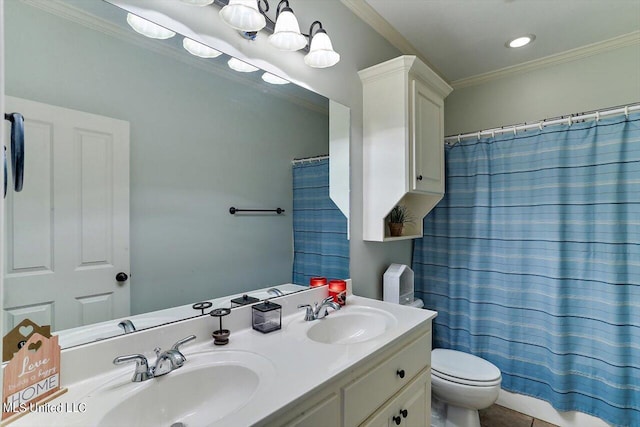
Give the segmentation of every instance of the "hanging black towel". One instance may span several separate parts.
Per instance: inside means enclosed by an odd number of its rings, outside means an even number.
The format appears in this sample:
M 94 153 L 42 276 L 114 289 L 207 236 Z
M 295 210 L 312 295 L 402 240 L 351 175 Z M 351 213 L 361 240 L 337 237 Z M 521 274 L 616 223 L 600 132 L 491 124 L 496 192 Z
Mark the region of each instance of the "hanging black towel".
M 5 119 L 11 122 L 11 151 L 12 173 L 14 184 L 14 189 L 16 192 L 20 192 L 23 186 L 24 168 L 24 117 L 19 113 L 11 113 L 9 114 L 5 114 Z M 5 196 L 6 194 L 6 179 L 5 177 Z M 5 167 L 5 175 L 6 173 L 6 165 Z

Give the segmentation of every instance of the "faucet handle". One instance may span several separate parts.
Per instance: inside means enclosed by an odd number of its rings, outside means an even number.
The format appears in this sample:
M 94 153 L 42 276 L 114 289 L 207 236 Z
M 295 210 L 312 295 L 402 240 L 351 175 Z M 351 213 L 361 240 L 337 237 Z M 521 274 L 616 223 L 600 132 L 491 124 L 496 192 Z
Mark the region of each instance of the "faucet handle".
M 196 339 L 196 336 L 194 335 L 190 335 L 178 341 L 173 345 L 172 350 L 179 351 L 179 347 L 187 343 Z
M 330 302 L 334 301 L 334 297 L 333 296 L 329 296 L 322 300 L 322 303 L 321 301 L 320 306 Z
M 301 304 L 296 307 L 299 309 L 305 308 L 306 310 L 304 321 L 310 321 L 315 320 L 314 308 L 309 304 Z
M 136 362 L 136 366 L 133 378 L 132 379 L 133 382 L 139 382 L 147 380 L 153 377 L 153 374 L 149 367 L 147 358 L 141 354 L 134 354 L 130 355 L 119 356 L 113 359 L 113 364 L 118 365 L 134 361 Z

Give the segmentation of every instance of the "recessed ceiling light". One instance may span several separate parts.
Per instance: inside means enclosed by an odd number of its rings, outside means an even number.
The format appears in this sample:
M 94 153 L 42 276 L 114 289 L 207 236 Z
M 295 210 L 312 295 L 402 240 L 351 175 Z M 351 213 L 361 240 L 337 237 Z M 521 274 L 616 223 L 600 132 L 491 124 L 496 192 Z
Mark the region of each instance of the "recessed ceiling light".
M 517 48 L 525 46 L 529 44 L 535 40 L 536 36 L 532 34 L 528 34 L 530 35 L 521 36 L 510 40 L 506 43 L 505 44 L 506 47 L 511 48 Z
M 239 60 L 235 58 L 231 58 L 228 62 L 228 66 L 232 69 L 239 72 L 253 72 L 258 70 L 258 68 Z
M 167 39 L 175 36 L 175 32 L 174 32 L 152 22 L 135 15 L 128 13 L 126 18 L 129 25 L 137 32 L 147 37 L 157 39 Z
M 262 75 L 262 79 L 266 82 L 272 84 L 280 85 L 289 84 L 289 81 L 267 72 L 266 72 Z

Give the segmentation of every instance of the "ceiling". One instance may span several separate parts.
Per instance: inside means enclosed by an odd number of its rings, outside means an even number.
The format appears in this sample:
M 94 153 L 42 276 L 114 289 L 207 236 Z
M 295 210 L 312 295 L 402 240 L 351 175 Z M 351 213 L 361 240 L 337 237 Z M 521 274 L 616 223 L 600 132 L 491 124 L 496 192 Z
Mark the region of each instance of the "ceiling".
M 389 32 L 380 31 L 396 46 L 407 46 L 406 41 L 447 80 L 453 82 L 557 54 L 636 32 L 630 37 L 640 39 L 640 0 L 362 0 L 383 18 L 406 40 L 399 43 L 399 38 L 389 37 Z M 536 34 L 536 39 L 532 44 L 518 49 L 505 48 L 505 43 L 510 39 L 527 34 Z M 359 15 L 375 27 L 380 27 L 380 20 L 363 17 Z

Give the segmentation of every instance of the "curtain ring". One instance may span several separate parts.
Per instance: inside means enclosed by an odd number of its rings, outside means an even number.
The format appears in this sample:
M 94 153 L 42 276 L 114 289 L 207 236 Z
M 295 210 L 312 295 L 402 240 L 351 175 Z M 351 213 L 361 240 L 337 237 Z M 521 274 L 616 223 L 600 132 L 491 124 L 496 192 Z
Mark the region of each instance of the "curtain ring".
M 594 114 L 596 114 L 595 120 L 596 118 L 596 123 L 599 122 L 600 118 L 600 114 L 598 111 Z
M 481 133 L 482 132 L 478 131 L 477 136 L 478 142 L 481 138 Z
M 544 130 L 543 129 L 543 122 L 541 121 L 538 126 L 540 131 Z
M 494 138 L 495 138 L 495 132 L 493 129 L 491 132 L 491 137 Z
M 515 137 L 517 134 L 517 130 L 516 126 L 513 126 L 513 133 Z
M 567 120 L 568 127 L 569 125 L 570 127 L 573 123 L 572 118 L 572 116 L 569 116 Z
M 457 142 L 460 143 L 461 139 L 461 134 L 458 134 L 457 138 Z
M 624 112 L 627 119 L 628 119 L 629 115 L 629 106 L 625 106 L 624 108 Z

